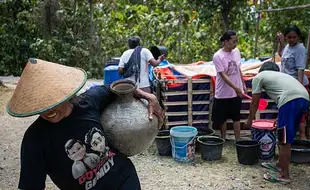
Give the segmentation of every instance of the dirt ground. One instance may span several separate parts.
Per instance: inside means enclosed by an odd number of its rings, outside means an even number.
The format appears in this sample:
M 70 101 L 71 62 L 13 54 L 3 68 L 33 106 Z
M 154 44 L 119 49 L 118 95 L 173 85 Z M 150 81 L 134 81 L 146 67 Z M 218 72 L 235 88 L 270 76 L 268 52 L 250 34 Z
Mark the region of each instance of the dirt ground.
M 222 160 L 213 162 L 204 161 L 200 158 L 200 154 L 197 153 L 195 162 L 186 164 L 177 162 L 169 157 L 161 157 L 157 155 L 157 151 L 155 143 L 145 152 L 131 158 L 135 165 L 140 179 L 143 190 L 179 190 L 218 189 L 225 190 L 238 189 L 242 190 L 253 189 L 298 189 L 305 190 L 310 188 L 310 165 L 298 165 L 292 164 L 291 169 L 291 175 L 293 179 L 292 183 L 286 186 L 267 182 L 263 180 L 262 176 L 265 170 L 258 165 L 252 166 L 245 166 L 238 163 L 235 148 L 232 142 L 228 142 L 224 147 Z M 14 118 L 8 115 L 5 110 L 5 105 L 13 92 L 14 84 L 7 84 L 8 88 L 4 88 L 0 87 L 0 190 L 13 189 L 17 189 L 17 185 L 19 176 L 19 157 L 20 147 L 23 135 L 28 126 L 34 121 L 36 117 L 22 118 Z M 57 189 L 50 180 L 47 180 L 47 189 Z

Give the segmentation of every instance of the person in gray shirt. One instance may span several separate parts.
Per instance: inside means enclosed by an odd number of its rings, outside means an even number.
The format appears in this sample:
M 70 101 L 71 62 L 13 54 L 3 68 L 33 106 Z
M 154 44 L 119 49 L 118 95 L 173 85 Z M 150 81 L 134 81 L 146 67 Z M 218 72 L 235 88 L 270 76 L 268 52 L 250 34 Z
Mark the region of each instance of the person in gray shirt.
M 273 164 L 268 162 L 263 162 L 262 166 L 278 174 L 275 174 L 268 172 L 264 174 L 264 179 L 273 182 L 285 184 L 292 182 L 289 176 L 289 167 L 291 152 L 291 145 L 293 142 L 299 127 L 300 122 L 309 105 L 309 96 L 307 91 L 301 83 L 300 83 L 293 77 L 284 73 L 279 72 L 279 67 L 274 62 L 266 62 L 261 67 L 258 74 L 252 79 L 252 99 L 250 109 L 250 113 L 246 123 L 246 127 L 250 127 L 257 111 L 259 101 L 262 90 L 264 89 L 268 96 L 276 103 L 279 110 L 278 114 L 277 129 L 278 140 L 280 145 L 279 154 L 279 159 L 277 164 Z
M 304 72 L 306 68 L 306 63 L 307 53 L 306 49 L 302 43 L 299 43 L 299 41 L 304 41 L 304 37 L 302 35 L 300 29 L 295 25 L 286 27 L 283 33 L 278 33 L 277 36 L 279 42 L 278 53 L 281 57 L 281 72 L 285 73 L 290 75 L 296 79 L 308 89 L 309 82 Z M 306 139 L 305 116 L 303 116 L 300 126 L 299 130 L 301 139 Z M 289 43 L 285 46 L 285 40 Z

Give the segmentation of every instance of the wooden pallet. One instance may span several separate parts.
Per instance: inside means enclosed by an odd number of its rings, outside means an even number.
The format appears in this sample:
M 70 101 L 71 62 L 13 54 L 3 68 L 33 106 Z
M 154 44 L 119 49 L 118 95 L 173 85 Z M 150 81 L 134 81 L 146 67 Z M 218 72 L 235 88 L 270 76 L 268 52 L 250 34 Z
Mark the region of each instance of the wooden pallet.
M 173 126 L 184 125 L 188 125 L 192 126 L 199 125 L 204 125 L 208 127 L 212 128 L 212 123 L 211 119 L 213 100 L 213 96 L 212 79 L 193 79 L 192 77 L 188 77 L 181 75 L 183 76 L 175 76 L 181 78 L 174 80 L 161 79 L 157 79 L 156 84 L 156 95 L 159 101 L 163 107 L 165 111 L 165 121 L 164 128 L 168 129 Z M 273 120 L 277 118 L 278 110 L 274 106 L 273 108 L 261 111 L 257 110 L 256 119 L 266 119 L 266 114 L 269 114 L 269 118 L 266 120 Z M 241 109 L 241 114 L 242 118 L 241 121 L 242 127 L 249 113 L 249 109 Z M 184 90 L 169 88 L 169 84 L 183 84 Z M 204 89 L 192 89 L 194 84 L 204 84 L 210 88 Z M 206 95 L 209 99 L 199 100 L 193 100 L 194 95 Z M 198 105 L 209 108 L 206 110 L 193 110 L 193 107 Z M 247 81 L 246 83 L 248 87 L 248 93 L 250 96 L 252 91 L 251 86 L 251 81 Z M 242 102 L 243 106 L 247 105 L 249 107 L 251 101 L 247 99 L 243 99 Z M 171 111 L 172 106 L 175 108 L 179 106 L 184 106 L 187 108 L 182 110 L 177 110 Z M 182 95 L 183 100 L 177 101 L 171 101 L 171 97 L 177 97 L 177 96 L 181 97 Z M 274 101 L 267 97 L 266 100 L 270 105 L 274 104 Z M 203 119 L 194 119 L 198 116 L 206 117 Z M 230 125 L 232 124 L 232 120 L 228 120 L 226 124 Z M 181 119 L 170 119 L 174 117 L 178 117 Z M 266 96 L 265 92 L 262 93 Z M 187 99 L 184 99 L 185 95 Z

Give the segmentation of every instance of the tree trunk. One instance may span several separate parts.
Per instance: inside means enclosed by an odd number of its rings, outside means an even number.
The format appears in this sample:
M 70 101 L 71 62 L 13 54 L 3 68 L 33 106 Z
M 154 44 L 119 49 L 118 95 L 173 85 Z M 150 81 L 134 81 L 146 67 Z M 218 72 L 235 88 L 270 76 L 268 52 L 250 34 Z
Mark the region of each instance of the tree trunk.
M 225 32 L 226 31 L 230 29 L 229 16 L 230 12 L 232 8 L 232 0 L 224 0 L 220 3 L 222 3 L 222 9 L 221 14 L 224 27 Z
M 94 34 L 94 27 L 93 14 L 94 16 L 93 1 L 91 0 L 89 0 L 90 12 L 90 36 L 93 36 Z
M 225 32 L 226 31 L 229 29 L 229 24 L 228 15 L 226 13 L 222 12 L 222 18 Z
M 58 0 L 45 0 L 44 5 L 44 24 L 45 34 L 48 38 L 49 39 L 51 38 L 53 30 L 53 28 L 57 28 L 56 27 L 57 22 L 56 13 L 59 8 L 59 4 Z
M 93 52 L 94 46 L 93 48 L 94 44 L 94 27 L 93 14 L 94 16 L 93 1 L 91 0 L 87 1 L 89 2 L 90 10 L 90 36 L 89 34 L 90 38 L 89 40 L 90 44 L 90 58 L 88 66 L 88 70 L 90 71 L 90 78 L 92 75 L 92 65 L 94 54 L 94 50 Z
M 178 31 L 179 32 L 178 39 L 178 52 L 179 60 L 179 64 L 182 64 L 182 50 L 181 46 L 182 36 L 181 26 L 182 22 L 182 10 L 180 7 L 179 12 L 179 16 Z
M 74 13 L 73 12 L 74 16 L 74 20 L 73 33 L 74 41 L 77 33 L 77 26 L 76 21 L 77 23 L 76 18 L 77 11 L 76 13 L 77 9 L 77 0 L 74 0 L 74 11 L 73 9 Z

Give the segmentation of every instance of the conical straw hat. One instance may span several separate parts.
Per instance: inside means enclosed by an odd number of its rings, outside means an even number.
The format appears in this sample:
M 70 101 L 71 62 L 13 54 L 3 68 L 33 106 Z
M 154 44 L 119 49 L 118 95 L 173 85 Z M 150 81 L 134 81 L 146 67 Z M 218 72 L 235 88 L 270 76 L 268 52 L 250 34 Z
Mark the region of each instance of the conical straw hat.
M 29 60 L 19 80 L 15 90 L 7 106 L 7 112 L 11 115 L 17 117 L 25 117 L 34 115 L 39 114 L 48 110 L 68 100 L 78 92 L 84 85 L 87 79 L 86 73 L 84 70 L 76 68 L 66 66 L 38 59 L 29 59 Z

